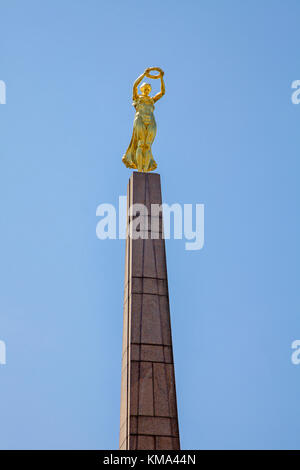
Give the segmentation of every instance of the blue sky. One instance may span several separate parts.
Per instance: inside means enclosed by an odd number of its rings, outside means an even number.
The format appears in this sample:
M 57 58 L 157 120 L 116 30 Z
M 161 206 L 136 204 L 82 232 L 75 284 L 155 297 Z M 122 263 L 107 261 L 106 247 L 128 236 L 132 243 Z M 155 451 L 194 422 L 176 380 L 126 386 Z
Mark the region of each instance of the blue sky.
M 0 311 L 0 337 L 7 345 L 7 364 L 0 367 L 0 447 L 4 449 L 109 449 L 118 448 L 122 333 L 122 312 L 125 241 L 96 239 L 96 207 L 103 202 L 117 204 L 119 195 L 124 195 L 130 173 L 120 161 L 131 137 L 133 114 L 131 91 L 133 81 L 147 66 L 156 65 L 165 69 L 166 94 L 156 107 L 158 131 L 153 151 L 162 181 L 165 203 L 205 203 L 205 247 L 196 252 L 184 250 L 184 240 L 166 241 L 181 442 L 184 449 L 300 448 L 300 367 L 291 363 L 291 342 L 300 338 L 299 265 L 299 137 L 300 105 L 291 104 L 291 83 L 299 78 L 300 5 L 298 1 L 259 0 L 115 1 L 19 1 L 0 2 L 0 79 L 7 83 L 7 105 L 0 105 L 0 212 L 1 216 Z

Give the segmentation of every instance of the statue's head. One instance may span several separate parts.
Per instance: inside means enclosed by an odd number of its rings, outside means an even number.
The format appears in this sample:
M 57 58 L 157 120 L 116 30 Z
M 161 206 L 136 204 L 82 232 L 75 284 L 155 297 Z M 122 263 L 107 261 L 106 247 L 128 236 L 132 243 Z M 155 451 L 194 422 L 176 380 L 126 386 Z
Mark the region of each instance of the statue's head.
M 145 82 L 140 86 L 140 89 L 142 93 L 142 95 L 147 96 L 149 95 L 152 89 L 150 84 Z

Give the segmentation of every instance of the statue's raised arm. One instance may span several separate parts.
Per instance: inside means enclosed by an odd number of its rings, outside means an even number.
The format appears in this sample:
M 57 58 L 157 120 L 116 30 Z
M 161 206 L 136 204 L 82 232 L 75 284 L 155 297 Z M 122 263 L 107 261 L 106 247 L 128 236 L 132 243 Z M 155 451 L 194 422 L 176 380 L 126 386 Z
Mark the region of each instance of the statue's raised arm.
M 157 165 L 153 157 L 151 147 L 156 134 L 156 124 L 154 116 L 154 103 L 158 101 L 165 93 L 165 86 L 163 78 L 164 74 L 163 70 L 158 67 L 148 67 L 135 81 L 133 87 L 133 101 L 136 111 L 131 141 L 125 155 L 123 156 L 122 160 L 126 167 L 138 170 L 144 172 L 152 171 L 156 169 Z M 151 85 L 147 83 L 140 84 L 144 77 L 152 79 L 156 79 L 160 78 L 161 82 L 161 90 L 154 97 L 150 97 Z M 140 85 L 141 95 L 138 92 L 138 86 Z M 158 72 L 158 74 L 151 74 L 152 71 Z
M 148 75 L 150 72 L 151 68 L 146 68 L 148 69 L 145 69 L 144 73 L 139 76 L 135 81 L 133 87 L 133 101 L 135 101 L 138 97 L 138 87 L 140 83 L 141 83 L 145 76 L 149 76 Z
M 153 68 L 153 69 L 158 71 L 160 72 L 159 77 L 161 81 L 161 88 L 160 92 L 156 94 L 153 98 L 154 102 L 156 102 L 160 99 L 162 98 L 162 97 L 165 93 L 165 84 L 163 78 L 164 74 L 163 70 L 157 67 Z M 149 76 L 148 73 L 146 76 L 150 77 Z M 158 78 L 157 76 L 156 78 Z

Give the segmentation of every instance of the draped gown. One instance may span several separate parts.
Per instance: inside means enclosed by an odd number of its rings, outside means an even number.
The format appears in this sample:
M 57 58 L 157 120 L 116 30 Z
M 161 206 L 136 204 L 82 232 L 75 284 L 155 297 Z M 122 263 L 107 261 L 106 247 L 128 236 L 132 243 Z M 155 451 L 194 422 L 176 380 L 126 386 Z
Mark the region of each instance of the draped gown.
M 156 169 L 157 165 L 153 157 L 151 146 L 155 138 L 157 126 L 154 116 L 154 100 L 152 97 L 148 96 L 139 95 L 135 101 L 133 101 L 133 105 L 135 108 L 136 112 L 134 120 L 132 137 L 128 148 L 122 159 L 123 163 L 129 168 L 137 169 L 141 171 L 152 171 Z M 142 169 L 138 164 L 138 155 L 142 155 Z

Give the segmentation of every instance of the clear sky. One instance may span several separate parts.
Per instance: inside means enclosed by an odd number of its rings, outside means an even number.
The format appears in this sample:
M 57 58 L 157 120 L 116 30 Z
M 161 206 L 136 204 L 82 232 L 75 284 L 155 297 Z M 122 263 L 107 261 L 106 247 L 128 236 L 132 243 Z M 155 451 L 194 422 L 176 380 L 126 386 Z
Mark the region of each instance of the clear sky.
M 165 69 L 166 95 L 155 107 L 158 131 L 153 150 L 161 176 L 165 203 L 205 203 L 205 246 L 200 252 L 186 251 L 182 240 L 166 241 L 181 440 L 184 449 L 247 448 L 300 448 L 300 367 L 291 363 L 291 342 L 300 338 L 299 265 L 299 139 L 300 105 L 291 104 L 292 82 L 299 79 L 300 5 L 298 0 L 201 0 L 105 1 L 95 0 L 0 1 L 0 77 L 7 85 L 7 105 L 0 105 L 0 243 L 0 339 L 6 342 L 8 364 L 0 366 L 0 447 L 5 449 L 118 448 L 122 331 L 122 313 L 125 241 L 117 240 L 99 241 L 96 236 L 96 207 L 103 202 L 117 204 L 119 195 L 125 195 L 130 171 L 120 162 L 131 136 L 134 113 L 131 104 L 132 83 L 146 67 L 156 65 Z

